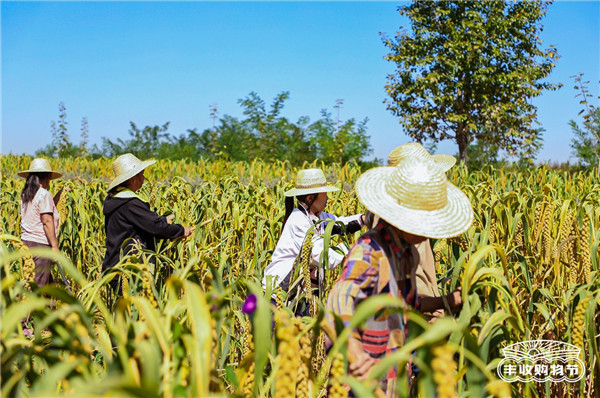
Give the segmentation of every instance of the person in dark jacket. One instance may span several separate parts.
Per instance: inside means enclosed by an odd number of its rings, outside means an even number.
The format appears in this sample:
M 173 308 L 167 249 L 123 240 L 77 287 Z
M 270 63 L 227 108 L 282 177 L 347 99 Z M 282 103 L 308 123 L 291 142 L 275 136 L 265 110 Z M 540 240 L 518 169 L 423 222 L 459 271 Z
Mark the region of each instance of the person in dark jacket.
M 112 165 L 115 176 L 108 188 L 108 194 L 104 203 L 103 213 L 105 217 L 106 244 L 107 248 L 102 266 L 103 272 L 110 270 L 119 262 L 122 250 L 124 254 L 129 253 L 135 244 L 140 244 L 143 248 L 151 251 L 155 251 L 154 238 L 165 239 L 174 239 L 182 237 L 188 237 L 194 229 L 177 224 L 171 224 L 174 216 L 161 216 L 150 210 L 150 205 L 135 193 L 142 187 L 144 180 L 144 170 L 156 161 L 141 161 L 130 153 L 119 156 Z M 110 284 L 114 292 L 121 296 L 119 278 L 114 278 Z

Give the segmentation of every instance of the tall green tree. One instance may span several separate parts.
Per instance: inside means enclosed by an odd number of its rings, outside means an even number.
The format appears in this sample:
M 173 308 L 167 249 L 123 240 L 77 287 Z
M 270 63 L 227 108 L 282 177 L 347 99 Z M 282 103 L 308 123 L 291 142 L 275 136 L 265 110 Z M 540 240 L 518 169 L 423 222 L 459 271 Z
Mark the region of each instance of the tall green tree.
M 54 121 L 51 121 L 51 128 L 52 142 L 44 147 L 36 151 L 36 155 L 41 156 L 52 157 L 57 156 L 61 157 L 78 156 L 82 154 L 82 147 L 74 144 L 70 139 L 67 126 L 69 124 L 67 120 L 66 106 L 63 102 L 59 102 L 59 115 L 58 122 Z M 87 143 L 83 143 L 84 147 Z M 82 135 L 82 141 L 84 138 Z
M 83 117 L 82 119 L 81 126 L 81 133 L 80 137 L 81 137 L 79 148 L 80 152 L 82 156 L 87 156 L 88 154 L 89 132 L 89 127 L 87 117 Z
M 69 149 L 71 145 L 70 137 L 69 136 L 67 127 L 68 123 L 66 119 L 67 116 L 66 111 L 66 107 L 63 102 L 59 102 L 59 117 L 58 126 L 56 130 L 56 137 L 55 146 L 57 149 L 59 156 L 64 156 Z
M 142 129 L 138 128 L 136 124 L 131 120 L 129 134 L 131 138 L 127 141 L 120 138 L 115 141 L 102 137 L 103 144 L 101 153 L 105 156 L 110 157 L 126 153 L 131 153 L 143 159 L 160 156 L 160 152 L 169 136 L 168 132 L 169 122 L 167 122 L 161 126 L 157 125 L 153 126 L 146 126 Z
M 251 159 L 253 150 L 256 145 L 254 137 L 245 124 L 236 118 L 229 115 L 226 115 L 218 121 L 221 123 L 213 129 L 207 129 L 203 132 L 201 137 L 202 151 L 213 157 L 219 158 L 223 158 L 235 161 L 243 161 Z
M 314 157 L 306 133 L 306 128 L 308 121 L 308 117 L 301 117 L 295 124 L 281 114 L 286 102 L 289 98 L 289 92 L 285 91 L 277 94 L 268 110 L 265 103 L 255 92 L 251 92 L 247 97 L 238 101 L 243 109 L 243 113 L 247 117 L 242 122 L 245 127 L 245 131 L 253 137 L 247 144 L 249 156 L 253 158 L 288 160 L 293 164 L 299 164 L 305 161 L 311 161 Z
M 311 137 L 311 142 L 315 149 L 316 156 L 321 159 L 326 163 L 345 163 L 352 160 L 358 162 L 372 152 L 369 142 L 369 136 L 366 134 L 368 118 L 360 122 L 356 122 L 354 118 L 348 120 L 340 124 L 339 118 L 333 120 L 332 115 L 325 108 L 321 112 L 321 118 L 310 125 L 308 129 Z
M 573 77 L 577 84 L 573 88 L 579 92 L 575 97 L 580 97 L 580 103 L 584 108 L 578 113 L 583 116 L 583 121 L 582 126 L 578 125 L 576 121 L 572 120 L 568 122 L 575 137 L 571 140 L 571 146 L 581 165 L 585 167 L 593 167 L 596 163 L 598 167 L 598 172 L 600 175 L 600 108 L 590 103 L 588 98 L 592 97 L 587 87 L 588 81 L 582 81 L 582 75 L 581 73 Z
M 494 1 L 415 1 L 398 9 L 400 14 L 407 17 L 410 22 L 410 29 L 403 28 L 393 39 L 383 36 L 384 44 L 390 51 L 385 58 L 396 64 L 396 72 L 388 77 L 386 90 L 390 98 L 385 101 L 388 110 L 398 117 L 407 134 L 417 141 L 453 139 L 457 142 L 461 162 L 467 162 L 469 144 L 476 140 L 505 150 L 513 156 L 522 151 L 535 152 L 540 132 L 534 125 L 538 111 L 531 101 L 545 90 L 555 90 L 561 86 L 544 81 L 554 67 L 558 55 L 554 46 L 544 50 L 539 35 L 543 28 L 541 24 L 550 2 L 535 0 L 514 2 Z M 531 152 L 524 158 L 533 158 Z

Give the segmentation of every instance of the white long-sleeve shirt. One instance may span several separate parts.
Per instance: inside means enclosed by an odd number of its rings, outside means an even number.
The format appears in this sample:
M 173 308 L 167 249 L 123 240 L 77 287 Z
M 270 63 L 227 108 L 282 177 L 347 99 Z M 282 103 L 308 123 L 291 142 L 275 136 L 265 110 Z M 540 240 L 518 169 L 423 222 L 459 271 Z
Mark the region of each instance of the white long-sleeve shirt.
M 272 255 L 271 263 L 265 269 L 262 283 L 265 288 L 267 281 L 267 276 L 272 276 L 274 280 L 274 286 L 278 286 L 292 270 L 295 261 L 301 250 L 305 238 L 308 231 L 317 221 L 322 220 L 329 219 L 342 222 L 346 225 L 352 221 L 356 221 L 362 225 L 361 214 L 345 217 L 337 217 L 331 213 L 321 212 L 318 218 L 311 213 L 309 214 L 299 208 L 295 208 L 290 215 L 282 231 L 281 236 Z M 312 258 L 313 264 L 318 265 L 322 253 L 324 248 L 324 244 L 322 235 L 325 229 L 325 222 L 316 228 L 313 240 Z M 329 269 L 333 268 L 340 264 L 345 257 L 331 248 L 329 250 Z

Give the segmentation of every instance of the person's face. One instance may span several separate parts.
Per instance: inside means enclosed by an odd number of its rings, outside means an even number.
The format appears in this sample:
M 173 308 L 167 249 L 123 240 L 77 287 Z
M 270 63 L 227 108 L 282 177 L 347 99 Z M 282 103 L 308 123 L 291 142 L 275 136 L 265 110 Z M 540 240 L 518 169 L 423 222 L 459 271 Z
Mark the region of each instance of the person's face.
M 140 189 L 142 186 L 145 180 L 144 174 L 144 170 L 135 176 L 130 179 L 129 182 L 129 188 L 134 192 Z
M 327 204 L 328 199 L 328 195 L 325 191 L 320 193 L 316 194 L 316 198 L 311 206 L 311 211 L 316 215 L 317 215 L 322 212 L 325 208 Z

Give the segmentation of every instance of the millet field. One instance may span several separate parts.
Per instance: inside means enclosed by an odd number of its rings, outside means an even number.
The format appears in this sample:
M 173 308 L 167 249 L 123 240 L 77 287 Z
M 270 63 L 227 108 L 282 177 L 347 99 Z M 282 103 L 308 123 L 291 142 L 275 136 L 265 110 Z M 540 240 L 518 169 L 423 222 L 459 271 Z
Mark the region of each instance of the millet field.
M 60 254 L 41 249 L 29 251 L 20 240 L 20 194 L 24 181 L 15 174 L 28 167 L 31 157 L 3 155 L 1 161 L 1 395 L 5 397 L 53 396 L 192 397 L 220 396 L 259 397 L 348 397 L 347 386 L 359 397 L 379 395 L 375 380 L 395 365 L 402 370 L 409 361 L 420 369 L 414 384 L 419 397 L 596 396 L 600 393 L 600 179 L 595 172 L 569 172 L 544 168 L 467 170 L 458 166 L 448 171 L 448 179 L 468 194 L 476 217 L 468 232 L 453 239 L 431 240 L 441 289 L 444 293 L 462 285 L 463 305 L 460 311 L 430 323 L 416 311 L 409 311 L 410 333 L 406 345 L 380 362 L 366 381 L 348 377 L 346 347 L 350 329 L 323 327 L 324 302 L 341 269 L 327 270 L 321 288 L 296 298 L 310 302 L 310 316 L 295 317 L 283 290 L 263 292 L 260 281 L 279 237 L 284 210 L 284 191 L 293 187 L 296 169 L 285 163 L 207 161 L 193 162 L 161 160 L 146 170 L 146 182 L 141 191 L 157 214 L 174 214 L 175 222 L 197 228 L 188 238 L 158 243 L 156 267 L 141 256 L 126 256 L 111 274 L 101 275 L 105 247 L 103 203 L 112 173 L 110 159 L 55 158 L 52 166 L 63 173 L 63 178 L 51 181 L 51 194 L 68 185 L 58 206 L 61 216 L 59 239 Z M 554 340 L 580 347 L 586 375 L 578 382 L 504 382 L 496 372 L 504 346 L 530 340 Z M 322 167 L 329 181 L 341 189 L 331 194 L 326 211 L 344 216 L 365 211 L 352 189 L 362 170 L 355 164 L 329 165 L 313 163 L 304 167 Z M 32 254 L 52 256 L 59 265 L 53 269 L 55 284 L 39 289 L 33 284 Z M 392 297 L 377 296 L 362 303 L 349 327 L 354 327 L 384 308 L 389 311 L 402 310 Z M 359 234 L 352 236 L 325 236 L 326 245 L 345 244 L 350 247 Z M 106 285 L 117 275 L 122 279 L 123 297 L 112 297 Z M 297 281 L 310 283 L 304 256 L 296 264 Z M 29 316 L 35 335 L 25 336 L 20 322 Z M 333 348 L 325 350 L 325 332 L 334 340 Z M 407 383 L 401 372 L 398 383 Z

